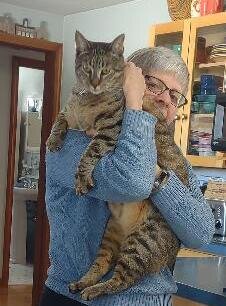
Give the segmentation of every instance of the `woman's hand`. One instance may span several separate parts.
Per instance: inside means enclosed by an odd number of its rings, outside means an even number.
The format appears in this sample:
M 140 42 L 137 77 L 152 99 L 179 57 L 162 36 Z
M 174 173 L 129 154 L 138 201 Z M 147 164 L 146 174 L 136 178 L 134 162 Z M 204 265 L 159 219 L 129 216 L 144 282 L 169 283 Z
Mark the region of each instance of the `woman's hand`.
M 141 68 L 136 67 L 134 63 L 130 62 L 127 62 L 124 69 L 124 82 L 123 87 L 124 93 L 126 100 L 126 108 L 137 110 L 142 110 L 144 92 L 146 87 L 144 78 L 142 72 Z

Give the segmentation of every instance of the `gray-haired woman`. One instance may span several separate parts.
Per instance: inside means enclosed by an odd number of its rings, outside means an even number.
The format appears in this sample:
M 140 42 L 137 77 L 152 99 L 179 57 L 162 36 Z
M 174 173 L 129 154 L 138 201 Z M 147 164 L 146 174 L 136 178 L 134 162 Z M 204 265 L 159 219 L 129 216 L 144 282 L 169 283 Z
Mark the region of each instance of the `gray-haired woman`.
M 182 58 L 173 51 L 164 47 L 157 47 L 153 48 L 147 48 L 141 49 L 133 53 L 127 60 L 134 63 L 137 67 L 141 68 L 145 79 L 146 87 L 145 95 L 151 95 L 157 107 L 159 107 L 165 115 L 169 123 L 173 121 L 178 107 L 182 106 L 187 102 L 185 97 L 187 90 L 189 79 L 189 75 L 187 67 Z
M 161 47 L 141 49 L 130 56 L 125 68 L 124 89 L 126 104 L 121 133 L 117 143 L 117 150 L 108 154 L 101 159 L 96 167 L 94 172 L 95 186 L 88 194 L 82 197 L 76 197 L 74 191 L 74 171 L 82 154 L 91 140 L 84 132 L 68 131 L 63 147 L 59 152 L 52 154 L 47 154 L 47 179 L 46 200 L 51 233 L 50 255 L 51 261 L 45 288 L 40 306 L 71 306 L 88 304 L 94 306 L 172 306 L 171 295 L 176 292 L 177 288 L 170 270 L 166 268 L 157 273 L 144 278 L 134 286 L 117 294 L 103 296 L 90 302 L 82 301 L 79 294 L 71 294 L 68 289 L 68 285 L 72 280 L 79 279 L 85 274 L 95 258 L 109 215 L 106 201 L 115 202 L 129 202 L 150 197 L 179 239 L 186 247 L 197 248 L 211 240 L 214 230 L 214 220 L 211 210 L 206 203 L 201 193 L 196 179 L 189 164 L 187 168 L 189 175 L 189 187 L 184 186 L 177 176 L 172 171 L 168 175 L 163 187 L 161 181 L 157 190 L 150 194 L 152 187 L 150 182 L 155 181 L 156 157 L 156 150 L 154 138 L 156 118 L 142 109 L 144 95 L 151 96 L 153 102 L 161 111 L 169 124 L 173 121 L 177 108 L 186 103 L 185 95 L 188 84 L 188 71 L 182 59 L 172 51 Z

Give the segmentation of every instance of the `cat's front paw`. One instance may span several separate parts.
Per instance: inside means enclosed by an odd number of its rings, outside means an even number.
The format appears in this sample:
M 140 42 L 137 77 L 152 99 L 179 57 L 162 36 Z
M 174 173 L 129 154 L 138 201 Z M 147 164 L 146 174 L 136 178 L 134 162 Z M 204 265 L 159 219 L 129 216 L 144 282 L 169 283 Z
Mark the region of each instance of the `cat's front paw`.
M 76 194 L 80 196 L 85 194 L 89 192 L 89 191 L 94 185 L 93 178 L 91 173 L 82 171 L 83 170 L 78 170 L 76 177 L 76 182 L 75 186 Z
M 85 283 L 79 282 L 71 282 L 68 287 L 70 292 L 70 293 L 74 294 L 78 292 L 79 291 L 83 290 L 83 289 L 87 287 L 83 284 Z
M 101 293 L 97 292 L 94 287 L 94 289 L 91 287 L 87 287 L 89 288 L 85 288 L 81 293 L 81 298 L 86 301 L 89 301 L 101 295 Z
M 81 298 L 84 300 L 89 301 L 94 299 L 100 296 L 108 293 L 110 291 L 105 289 L 107 289 L 107 288 L 105 283 L 99 283 L 92 286 L 86 288 L 81 291 Z
M 53 152 L 58 151 L 61 149 L 63 142 L 63 141 L 59 135 L 57 135 L 51 134 L 47 140 L 46 145 L 49 151 Z

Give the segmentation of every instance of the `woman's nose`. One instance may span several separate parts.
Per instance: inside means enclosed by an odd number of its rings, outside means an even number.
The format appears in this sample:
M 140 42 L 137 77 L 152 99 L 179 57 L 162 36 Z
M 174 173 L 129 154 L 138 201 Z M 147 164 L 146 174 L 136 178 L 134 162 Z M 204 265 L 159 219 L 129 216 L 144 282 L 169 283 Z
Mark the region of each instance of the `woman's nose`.
M 160 102 L 161 101 L 162 103 L 163 101 L 165 105 L 170 105 L 171 103 L 171 98 L 169 92 L 169 91 L 167 88 L 166 90 L 157 96 L 157 100 Z

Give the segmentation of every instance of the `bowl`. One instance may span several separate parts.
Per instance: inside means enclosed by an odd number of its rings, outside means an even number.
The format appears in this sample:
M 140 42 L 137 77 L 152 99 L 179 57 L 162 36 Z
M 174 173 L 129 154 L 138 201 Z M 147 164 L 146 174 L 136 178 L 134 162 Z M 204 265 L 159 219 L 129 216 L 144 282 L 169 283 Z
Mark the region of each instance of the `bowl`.
M 216 95 L 196 95 L 195 98 L 199 105 L 197 108 L 198 109 L 198 113 L 213 113 L 215 109 L 215 105 Z

